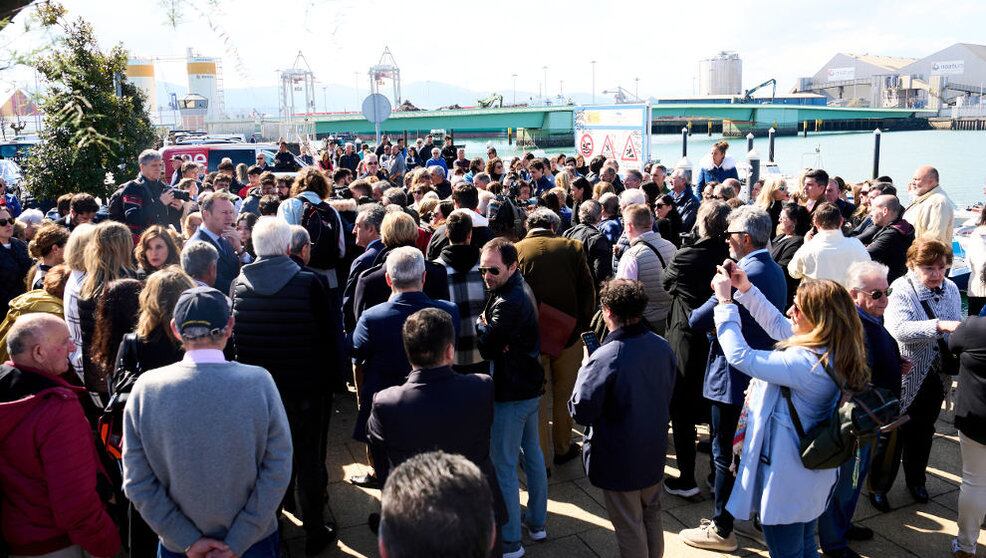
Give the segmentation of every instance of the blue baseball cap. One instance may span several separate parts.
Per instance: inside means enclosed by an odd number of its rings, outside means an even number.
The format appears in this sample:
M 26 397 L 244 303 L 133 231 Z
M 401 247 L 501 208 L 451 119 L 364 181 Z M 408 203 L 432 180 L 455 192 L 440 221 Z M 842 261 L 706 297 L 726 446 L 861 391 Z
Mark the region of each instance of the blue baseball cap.
M 204 328 L 208 330 L 207 334 L 215 334 L 227 326 L 231 310 L 228 298 L 219 291 L 210 287 L 196 287 L 185 291 L 180 295 L 174 311 L 174 322 L 180 334 L 184 335 L 187 328 Z

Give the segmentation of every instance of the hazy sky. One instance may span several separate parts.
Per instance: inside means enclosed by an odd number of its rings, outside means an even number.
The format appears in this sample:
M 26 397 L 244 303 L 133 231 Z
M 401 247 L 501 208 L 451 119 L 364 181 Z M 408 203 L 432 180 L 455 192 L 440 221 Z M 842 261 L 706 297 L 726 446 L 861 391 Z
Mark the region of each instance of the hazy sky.
M 699 60 L 722 50 L 737 51 L 743 60 L 745 88 L 776 77 L 782 91 L 790 90 L 798 76 L 811 75 L 839 51 L 921 57 L 957 42 L 986 43 L 981 24 L 986 20 L 986 2 L 979 0 L 950 0 L 943 10 L 928 0 L 820 1 L 601 1 L 572 0 L 565 2 L 503 0 L 442 2 L 373 0 L 61 0 L 71 13 L 91 21 L 104 47 L 121 41 L 134 55 L 165 58 L 183 57 L 188 46 L 203 55 L 223 57 L 225 87 L 276 85 L 276 70 L 290 68 L 300 48 L 319 82 L 354 86 L 358 71 L 360 89 L 367 89 L 366 69 L 377 62 L 385 45 L 393 52 L 405 83 L 430 80 L 452 83 L 476 90 L 510 92 L 515 72 L 519 91 L 537 91 L 547 65 L 548 93 L 557 94 L 562 79 L 565 92 L 592 92 L 591 60 L 596 60 L 596 92 L 619 85 L 631 91 L 638 76 L 641 96 L 690 95 Z M 36 33 L 24 34 L 19 18 L 3 32 L 0 43 L 24 48 L 41 40 Z M 159 62 L 158 80 L 186 83 L 183 62 Z M 27 73 L 0 72 L 0 90 L 26 80 Z M 166 4 L 182 5 L 182 19 L 175 28 L 168 23 Z

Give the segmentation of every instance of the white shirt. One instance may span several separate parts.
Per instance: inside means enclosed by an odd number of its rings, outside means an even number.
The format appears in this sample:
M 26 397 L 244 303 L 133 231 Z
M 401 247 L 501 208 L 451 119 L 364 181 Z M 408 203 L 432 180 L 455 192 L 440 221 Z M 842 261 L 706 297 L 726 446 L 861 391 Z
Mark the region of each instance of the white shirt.
M 814 279 L 831 279 L 844 287 L 847 283 L 847 273 L 850 265 L 859 261 L 870 261 L 870 256 L 863 244 L 855 237 L 846 238 L 840 230 L 835 230 L 819 230 L 810 241 L 805 242 L 795 253 L 788 267 L 789 274 L 796 279 L 807 277 Z
M 203 364 L 226 363 L 227 361 L 222 351 L 215 349 L 193 349 L 185 352 L 182 362 L 188 364 Z

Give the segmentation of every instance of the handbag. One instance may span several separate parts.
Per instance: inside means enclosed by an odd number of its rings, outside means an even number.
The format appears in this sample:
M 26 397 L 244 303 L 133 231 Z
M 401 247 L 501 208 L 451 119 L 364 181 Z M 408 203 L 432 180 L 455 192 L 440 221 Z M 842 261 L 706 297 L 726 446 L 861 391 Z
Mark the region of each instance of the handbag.
M 960 363 L 959 358 L 953 353 L 949 349 L 946 342 L 941 336 L 937 336 L 937 347 L 939 355 L 938 366 L 938 371 L 944 374 L 951 376 L 958 375 Z M 938 319 L 927 300 L 920 300 L 919 302 L 928 318 L 934 320 Z M 908 276 L 908 281 L 912 288 L 917 296 L 916 289 Z
M 137 357 L 137 338 L 135 333 L 125 334 L 115 369 L 109 382 L 110 398 L 97 421 L 97 433 L 107 453 L 113 458 L 118 460 L 122 459 L 123 447 L 123 436 L 122 425 L 124 408 L 134 384 L 141 373 L 139 361 Z
M 538 304 L 538 322 L 539 328 L 541 353 L 556 358 L 568 346 L 568 342 L 575 330 L 577 323 L 576 318 L 544 302 Z

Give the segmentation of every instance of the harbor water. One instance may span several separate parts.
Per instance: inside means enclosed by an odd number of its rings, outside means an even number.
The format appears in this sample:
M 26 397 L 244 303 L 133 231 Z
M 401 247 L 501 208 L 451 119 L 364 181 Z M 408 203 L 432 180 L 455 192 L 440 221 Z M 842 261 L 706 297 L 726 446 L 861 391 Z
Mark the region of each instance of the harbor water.
M 941 183 L 959 209 L 986 199 L 983 190 L 986 185 L 986 131 L 925 130 L 915 131 L 886 132 L 882 134 L 880 174 L 890 176 L 898 187 L 905 202 L 909 200 L 904 190 L 914 171 L 920 164 L 931 164 L 939 170 Z M 802 168 L 824 168 L 832 176 L 838 175 L 850 183 L 872 178 L 873 133 L 862 132 L 809 133 L 808 137 L 782 136 L 775 138 L 775 159 L 784 175 L 797 175 Z M 726 139 L 731 146 L 727 154 L 741 161 L 746 155 L 746 140 L 742 138 L 725 138 L 696 133 L 689 137 L 688 156 L 695 167 L 716 141 Z M 651 159 L 672 167 L 681 157 L 681 135 L 652 135 L 651 140 Z M 515 145 L 508 145 L 504 138 L 489 140 L 475 138 L 456 142 L 465 145 L 468 157 L 485 156 L 485 147 L 491 143 L 503 159 L 524 152 Z M 765 135 L 754 139 L 754 146 L 765 162 L 767 155 L 768 141 Z M 574 153 L 574 147 L 535 150 L 544 154 Z

